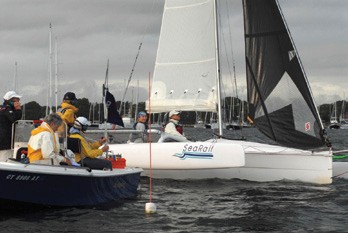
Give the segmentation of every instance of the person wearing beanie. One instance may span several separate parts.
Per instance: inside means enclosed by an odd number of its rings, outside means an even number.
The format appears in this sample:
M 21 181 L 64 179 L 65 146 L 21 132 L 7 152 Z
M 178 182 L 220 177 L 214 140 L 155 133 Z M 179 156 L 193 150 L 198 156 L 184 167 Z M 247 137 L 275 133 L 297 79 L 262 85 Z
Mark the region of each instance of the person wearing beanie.
M 78 117 L 74 122 L 73 126 L 71 127 L 69 132 L 70 134 L 69 138 L 75 138 L 80 139 L 81 143 L 81 154 L 75 154 L 75 161 L 80 164 L 84 167 L 89 167 L 90 169 L 105 170 L 107 169 L 112 170 L 112 165 L 111 161 L 103 159 L 97 159 L 104 152 L 108 151 L 109 147 L 108 145 L 104 145 L 101 149 L 97 149 L 106 142 L 106 138 L 103 138 L 97 141 L 86 137 L 85 132 L 91 124 L 85 117 Z
M 62 103 L 57 111 L 57 112 L 61 117 L 63 121 L 67 124 L 68 128 L 72 127 L 76 118 L 76 115 L 78 111 L 77 104 L 77 99 L 75 93 L 71 92 L 68 92 L 64 95 Z
M 3 105 L 0 105 L 0 157 L 0 161 L 5 161 L 7 158 L 12 157 L 11 143 L 12 131 L 12 124 L 18 120 L 22 119 L 22 113 L 20 99 L 23 97 L 19 95 L 14 91 L 10 91 L 5 94 L 3 98 L 4 100 Z
M 129 143 L 141 143 L 148 142 L 148 138 L 147 133 L 148 126 L 146 123 L 148 117 L 146 113 L 142 111 L 138 113 L 137 122 L 133 125 L 133 129 L 136 130 L 140 130 L 143 132 L 135 133 L 131 133 L 129 136 Z

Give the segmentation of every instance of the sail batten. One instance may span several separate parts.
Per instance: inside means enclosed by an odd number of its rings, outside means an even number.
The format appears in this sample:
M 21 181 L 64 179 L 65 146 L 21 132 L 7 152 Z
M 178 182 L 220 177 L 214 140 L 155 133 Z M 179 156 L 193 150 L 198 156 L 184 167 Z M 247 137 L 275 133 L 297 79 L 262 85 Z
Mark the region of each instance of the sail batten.
M 216 31 L 214 8 L 214 0 L 166 0 L 164 9 L 158 49 L 157 54 L 151 90 L 151 110 L 154 112 L 166 112 L 174 109 L 184 111 L 207 111 L 216 112 L 218 100 L 217 93 L 217 68 L 215 29 Z
M 265 135 L 283 145 L 298 148 L 311 148 L 323 146 L 325 143 L 323 136 L 323 128 L 311 92 L 307 79 L 280 9 L 276 0 L 243 0 L 245 36 L 246 65 L 248 96 L 248 100 L 251 105 L 250 114 L 256 125 Z

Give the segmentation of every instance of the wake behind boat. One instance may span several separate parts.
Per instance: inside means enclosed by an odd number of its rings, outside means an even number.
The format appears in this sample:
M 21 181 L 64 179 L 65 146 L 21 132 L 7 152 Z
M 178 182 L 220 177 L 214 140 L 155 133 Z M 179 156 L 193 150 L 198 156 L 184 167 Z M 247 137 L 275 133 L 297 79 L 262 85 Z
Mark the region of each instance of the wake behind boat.
M 332 154 L 330 148 L 322 149 L 327 142 L 324 129 L 309 86 L 308 81 L 278 3 L 274 0 L 243 0 L 245 39 L 245 56 L 246 60 L 249 113 L 249 117 L 257 128 L 268 137 L 282 145 L 280 146 L 234 140 L 214 139 L 203 142 L 177 142 L 165 143 L 164 139 L 152 144 L 153 178 L 180 178 L 184 179 L 203 178 L 236 178 L 254 181 L 269 181 L 290 180 L 321 184 L 328 184 L 332 182 Z M 214 112 L 218 109 L 219 134 L 222 135 L 221 83 L 219 47 L 218 39 L 220 36 L 217 17 L 217 0 L 197 0 L 188 2 L 167 0 L 165 4 L 150 99 L 146 104 L 151 113 L 168 112 L 172 110 Z M 149 144 L 129 144 L 127 145 L 110 145 L 111 149 L 123 154 L 131 166 L 141 163 L 147 175 L 149 171 L 148 156 L 140 157 L 139 152 L 148 151 Z M 213 150 L 211 157 L 203 166 L 198 158 L 190 158 L 174 162 L 175 155 L 186 153 L 188 148 L 198 148 L 202 144 L 222 148 L 219 153 Z

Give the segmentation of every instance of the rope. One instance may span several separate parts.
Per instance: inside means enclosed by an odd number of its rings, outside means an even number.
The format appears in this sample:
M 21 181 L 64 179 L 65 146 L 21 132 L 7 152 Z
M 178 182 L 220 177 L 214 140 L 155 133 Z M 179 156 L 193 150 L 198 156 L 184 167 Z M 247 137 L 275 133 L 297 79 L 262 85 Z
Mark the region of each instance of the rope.
M 348 171 L 346 171 L 342 173 L 334 176 L 330 178 L 335 178 L 343 175 L 347 173 L 348 173 Z
M 148 84 L 148 88 L 149 108 L 148 107 L 149 118 L 148 122 L 149 126 L 149 132 L 150 130 L 149 137 L 149 141 L 150 159 L 150 178 L 149 176 L 150 182 L 150 204 L 152 201 L 152 141 L 151 124 L 151 104 L 150 98 L 151 94 L 150 73 L 149 71 Z

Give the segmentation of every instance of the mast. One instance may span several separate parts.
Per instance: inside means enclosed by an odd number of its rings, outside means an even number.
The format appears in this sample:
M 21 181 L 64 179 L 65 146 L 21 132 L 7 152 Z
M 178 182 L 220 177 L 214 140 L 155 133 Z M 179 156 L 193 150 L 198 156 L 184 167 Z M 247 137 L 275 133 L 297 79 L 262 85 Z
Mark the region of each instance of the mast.
M 137 120 L 138 108 L 139 94 L 139 80 L 137 80 L 137 88 L 136 103 L 134 116 L 135 122 Z
M 220 69 L 219 54 L 219 50 L 218 31 L 218 25 L 217 14 L 218 16 L 217 7 L 217 0 L 214 0 L 214 5 L 215 11 L 214 9 L 215 18 L 214 16 L 216 28 L 215 33 L 216 51 L 216 65 L 217 85 L 217 89 L 218 107 L 218 119 L 219 135 L 223 136 L 222 123 L 222 116 L 221 97 L 221 85 Z
M 58 51 L 57 46 L 58 48 L 57 41 L 57 37 L 55 37 L 55 103 L 56 111 L 57 113 L 58 105 Z
M 49 112 L 52 113 L 52 54 L 52 27 L 50 22 L 50 26 L 49 41 L 49 105 L 50 109 Z
M 49 81 L 49 92 L 48 103 L 49 113 L 52 113 L 52 27 L 50 22 L 49 39 L 49 65 L 48 69 Z
M 107 67 L 106 72 L 105 81 L 103 85 L 103 98 L 104 114 L 104 137 L 107 138 L 107 127 L 108 111 L 108 107 L 106 105 L 106 94 L 108 90 L 108 76 L 109 62 L 109 58 L 107 62 Z M 106 156 L 108 159 L 108 152 L 106 152 Z
M 14 90 L 16 93 L 17 89 L 17 61 L 15 61 L 15 65 L 14 76 Z

